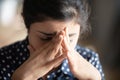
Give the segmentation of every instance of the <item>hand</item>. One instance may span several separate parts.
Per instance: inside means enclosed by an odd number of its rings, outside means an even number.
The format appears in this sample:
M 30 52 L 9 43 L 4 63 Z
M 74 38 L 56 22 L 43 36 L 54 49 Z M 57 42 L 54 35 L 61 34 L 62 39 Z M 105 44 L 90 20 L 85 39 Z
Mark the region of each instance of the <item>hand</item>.
M 67 29 L 65 29 L 64 33 L 63 31 L 64 38 L 62 44 L 63 49 L 63 53 L 66 54 L 68 61 L 70 69 L 74 76 L 80 80 L 101 80 L 101 78 L 100 74 L 96 68 L 86 60 L 77 52 L 72 48 L 71 48 L 69 44 L 70 44 L 69 38 L 67 33 Z
M 64 55 L 61 55 L 56 58 L 55 56 L 57 55 L 59 50 L 61 46 L 61 42 L 62 42 L 63 38 L 60 33 L 59 35 L 58 35 L 52 40 L 38 49 L 38 50 L 35 51 L 31 46 L 29 46 L 30 54 L 31 54 L 28 60 L 27 60 L 13 73 L 12 80 L 37 80 L 39 78 L 44 76 L 45 75 L 54 68 L 54 66 L 60 63 L 65 59 Z

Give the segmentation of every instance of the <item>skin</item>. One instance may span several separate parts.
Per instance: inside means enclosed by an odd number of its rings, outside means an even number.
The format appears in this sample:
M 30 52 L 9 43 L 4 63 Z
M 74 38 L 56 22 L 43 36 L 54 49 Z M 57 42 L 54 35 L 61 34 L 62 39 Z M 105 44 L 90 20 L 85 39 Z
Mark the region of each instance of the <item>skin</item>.
M 63 60 L 67 58 L 69 63 L 70 69 L 74 76 L 80 80 L 101 80 L 101 78 L 100 74 L 97 69 L 88 62 L 80 55 L 74 49 L 79 37 L 80 25 L 73 21 L 63 21 L 65 22 L 54 20 L 47 20 L 49 21 L 39 22 L 33 23 L 30 27 L 29 34 L 28 39 L 29 37 L 29 43 L 30 43 L 28 47 L 30 51 L 30 55 L 29 59 L 24 62 L 13 74 L 12 79 L 15 80 L 36 80 L 41 77 L 42 77 L 45 79 L 46 79 L 46 75 L 51 71 L 55 69 L 61 64 Z M 49 37 L 51 38 L 48 38 Z M 19 76 L 20 75 L 22 76 Z

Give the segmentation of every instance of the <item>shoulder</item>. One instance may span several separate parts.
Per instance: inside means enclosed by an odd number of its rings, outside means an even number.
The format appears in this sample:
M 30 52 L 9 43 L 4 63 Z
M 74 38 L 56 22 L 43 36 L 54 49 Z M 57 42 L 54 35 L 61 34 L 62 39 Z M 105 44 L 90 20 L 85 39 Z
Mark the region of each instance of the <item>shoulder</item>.
M 0 49 L 0 54 L 3 52 L 12 52 L 9 50 L 14 50 L 14 51 L 18 48 L 23 48 L 27 46 L 28 45 L 28 41 L 26 37 L 24 40 L 18 41 L 14 43 L 7 46 L 5 46 L 1 48 Z
M 87 48 L 85 48 L 80 46 L 76 46 L 76 51 L 82 56 L 90 63 L 100 72 L 102 79 L 103 80 L 104 80 L 104 73 L 103 72 L 101 63 L 99 57 L 98 53 L 94 52 L 94 51 Z
M 11 76 L 14 71 L 28 58 L 29 54 L 27 49 L 27 45 L 28 43 L 27 39 L 24 39 L 24 40 L 16 42 L 8 46 L 6 46 L 2 48 L 0 48 L 0 78 L 10 79 Z
M 2 48 L 0 48 L 0 57 L 2 60 L 2 57 L 7 58 L 9 56 L 13 57 L 18 56 L 22 53 L 27 53 L 28 51 L 27 47 L 28 43 L 27 38 L 21 41 L 19 41 L 9 45 Z

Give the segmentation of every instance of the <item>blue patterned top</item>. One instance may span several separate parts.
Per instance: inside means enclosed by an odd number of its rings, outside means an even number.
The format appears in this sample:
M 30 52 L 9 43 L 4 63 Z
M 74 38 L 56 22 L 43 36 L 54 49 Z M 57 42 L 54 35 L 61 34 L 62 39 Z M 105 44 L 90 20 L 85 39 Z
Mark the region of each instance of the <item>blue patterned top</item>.
M 11 77 L 15 70 L 22 64 L 27 60 L 30 55 L 29 54 L 29 50 L 27 48 L 28 43 L 29 45 L 27 37 L 25 40 L 17 42 L 8 46 L 1 48 L 0 49 L 0 80 L 11 80 Z M 71 73 L 69 68 L 67 59 L 65 60 L 64 60 L 60 66 L 59 65 L 58 69 L 51 73 L 47 75 L 47 80 L 76 80 L 78 79 L 74 77 L 72 73 Z M 96 68 L 97 68 L 101 75 L 102 79 L 102 80 L 106 80 L 104 78 L 104 74 L 102 70 L 102 67 L 100 63 L 98 54 L 89 49 L 78 46 L 75 47 L 77 48 L 75 48 L 78 53 L 82 56 Z M 42 78 L 37 79 L 40 80 L 42 80 Z

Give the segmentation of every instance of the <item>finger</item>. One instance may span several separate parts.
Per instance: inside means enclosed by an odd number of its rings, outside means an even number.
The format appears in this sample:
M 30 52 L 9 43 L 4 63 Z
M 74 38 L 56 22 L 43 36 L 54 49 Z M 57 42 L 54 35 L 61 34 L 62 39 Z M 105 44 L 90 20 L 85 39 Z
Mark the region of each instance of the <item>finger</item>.
M 46 52 L 49 46 L 51 47 L 51 45 L 54 45 L 58 38 L 59 34 L 60 33 L 56 33 L 56 34 L 51 41 L 50 41 L 42 46 L 42 49 L 40 46 L 39 51 L 41 51 L 46 50 Z
M 70 42 L 68 31 L 68 27 L 65 27 L 64 31 L 65 33 L 66 40 L 67 40 L 69 44 Z
M 60 44 L 60 48 L 58 52 L 55 56 L 55 58 L 56 58 L 62 55 L 63 51 L 62 53 L 62 46 Z
M 65 37 L 66 35 L 66 40 L 67 40 L 69 44 L 70 42 L 68 31 L 68 27 L 65 28 L 65 34 L 66 32 Z
M 60 34 L 58 42 L 56 42 L 53 46 L 53 50 L 51 52 L 50 56 L 54 58 L 56 55 L 57 54 L 58 54 L 61 47 L 62 39 L 63 41 L 63 36 L 61 35 Z
M 62 63 L 62 61 L 67 57 L 63 55 L 59 56 L 58 58 L 56 58 L 50 62 L 47 66 L 51 66 L 51 64 L 53 69 L 55 65 Z
M 56 54 L 56 53 L 54 52 L 59 50 L 59 46 L 61 42 L 61 36 L 59 39 L 59 36 L 54 36 L 57 38 L 49 42 L 40 49 L 39 49 L 37 53 L 39 53 L 46 57 L 46 58 L 48 61 L 53 59 Z M 39 55 L 40 54 L 36 55 L 39 56 Z M 58 46 L 57 48 L 55 47 Z
M 70 47 L 66 37 L 64 37 L 63 42 L 63 47 L 66 51 L 70 51 Z
M 62 55 L 66 56 L 63 54 L 61 53 L 63 53 L 61 48 L 60 48 L 58 53 L 57 54 L 54 59 L 55 59 L 61 56 Z M 61 64 L 59 63 L 55 65 L 54 68 L 59 66 Z
M 69 47 L 65 34 L 65 28 L 63 32 L 64 36 L 63 40 L 61 44 L 62 48 L 62 52 L 65 56 L 67 54 L 65 53 L 69 53 L 67 52 L 70 51 Z
M 65 58 L 65 56 L 61 56 L 47 63 L 43 66 L 44 71 L 47 71 L 45 73 L 49 72 L 51 70 L 55 67 L 56 64 L 62 63 L 62 62 Z
M 70 50 L 69 42 L 70 43 L 69 37 L 68 34 L 68 29 L 67 26 L 64 30 L 64 38 L 62 44 L 63 48 L 67 49 L 65 50 L 68 51 Z
M 27 46 L 30 53 L 31 54 L 33 54 L 35 50 L 33 48 L 31 45 L 29 45 Z

